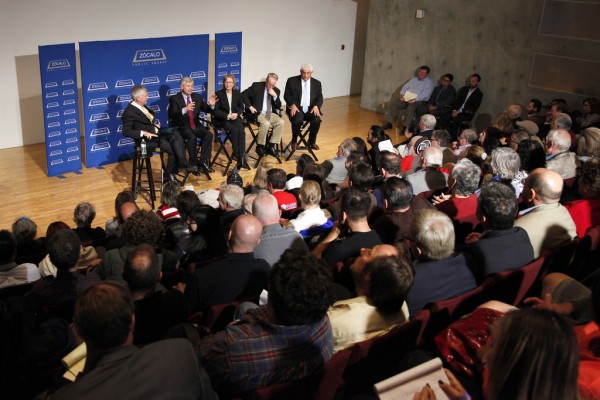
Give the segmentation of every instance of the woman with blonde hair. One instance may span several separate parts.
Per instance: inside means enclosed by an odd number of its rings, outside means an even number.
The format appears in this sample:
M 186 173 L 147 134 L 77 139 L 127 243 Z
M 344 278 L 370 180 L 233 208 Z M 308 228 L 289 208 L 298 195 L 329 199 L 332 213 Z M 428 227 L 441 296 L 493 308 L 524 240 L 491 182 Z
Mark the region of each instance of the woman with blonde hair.
M 600 157 L 600 128 L 592 127 L 584 129 L 578 140 L 577 151 L 577 155 L 581 157 Z
M 320 208 L 321 192 L 321 187 L 318 182 L 311 180 L 305 180 L 301 186 L 299 194 L 301 205 L 304 211 L 301 212 L 296 219 L 289 220 L 289 225 L 295 230 L 299 232 L 315 226 L 319 226 L 327 223 L 328 217 L 323 209 Z

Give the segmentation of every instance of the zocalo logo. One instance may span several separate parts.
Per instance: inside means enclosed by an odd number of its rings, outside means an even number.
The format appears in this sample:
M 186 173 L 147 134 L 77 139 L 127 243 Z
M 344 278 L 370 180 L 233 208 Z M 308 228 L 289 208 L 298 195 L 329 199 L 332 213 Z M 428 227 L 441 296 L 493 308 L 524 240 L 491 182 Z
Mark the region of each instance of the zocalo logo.
M 94 122 L 104 120 L 110 120 L 108 113 L 98 113 L 96 114 L 92 114 L 90 117 L 89 123 L 90 122 Z
M 68 59 L 59 59 L 57 60 L 53 60 L 49 61 L 47 68 L 47 70 L 59 69 L 70 68 L 70 63 Z
M 60 116 L 60 113 L 58 112 L 52 112 L 47 114 L 47 118 L 52 118 Z
M 59 103 L 57 102 L 49 102 L 48 104 L 47 102 L 46 108 L 54 108 L 59 106 Z
M 146 50 L 137 50 L 134 56 L 133 61 L 135 63 L 145 62 L 158 61 L 163 61 L 167 60 L 165 52 L 161 49 L 148 49 Z
M 129 146 L 134 144 L 134 140 L 131 138 L 121 138 L 118 143 L 118 147 Z
M 206 78 L 206 74 L 205 71 L 195 71 L 190 73 L 190 77 L 193 79 L 198 78 Z
M 67 153 L 79 151 L 79 147 L 75 146 L 74 146 L 67 148 Z
M 87 90 L 90 91 L 104 90 L 108 90 L 108 86 L 106 82 L 97 82 L 93 83 L 90 83 Z
M 67 125 L 71 124 L 75 124 L 77 123 L 76 119 L 71 118 L 66 120 L 65 120 L 64 124 Z
M 56 159 L 51 161 L 51 166 L 58 165 L 63 163 L 63 160 L 61 159 Z
M 73 85 L 74 85 L 74 80 L 72 79 L 66 79 L 62 81 L 62 86 Z
M 102 127 L 100 128 L 92 129 L 92 131 L 90 133 L 90 137 L 100 136 L 102 135 L 106 135 L 110 134 L 110 129 L 107 127 Z
M 116 102 L 119 103 L 127 102 L 127 103 L 131 101 L 132 100 L 132 96 L 128 94 L 129 95 L 121 95 L 117 96 Z
M 223 53 L 234 53 L 238 52 L 238 50 L 237 45 L 223 45 L 220 52 Z
M 62 154 L 62 150 L 53 150 L 55 151 L 51 151 L 50 156 L 57 156 Z
M 59 146 L 63 143 L 59 140 L 54 141 L 50 142 L 49 147 L 54 147 Z
M 97 143 L 92 145 L 90 149 L 91 152 L 104 151 L 109 150 L 111 147 L 109 142 L 103 142 L 101 143 Z
M 48 134 L 48 136 L 49 138 L 59 136 L 61 135 L 61 132 L 59 131 L 53 131 Z
M 69 128 L 65 130 L 65 135 L 73 134 L 78 132 L 77 128 Z
M 50 123 L 46 126 L 49 128 L 53 128 L 58 127 L 60 126 L 60 122 L 59 121 L 55 121 Z
M 109 104 L 108 99 L 106 98 L 93 98 L 95 99 L 90 99 L 88 106 L 90 107 L 101 106 L 105 106 Z
M 141 82 L 142 85 L 146 85 L 159 84 L 160 82 L 159 78 L 156 76 L 152 76 L 154 77 L 144 77 Z
M 72 156 L 68 157 L 67 161 L 70 162 L 74 161 L 78 161 L 80 158 L 80 157 L 76 155 L 77 156 Z
M 181 80 L 183 76 L 183 75 L 179 73 L 177 74 L 171 74 L 167 76 L 166 81 L 167 82 L 177 82 Z
M 73 143 L 78 142 L 78 138 L 76 137 L 71 137 L 69 138 L 64 142 L 68 144 L 69 143 Z
M 72 89 L 66 89 L 68 90 L 64 90 L 62 94 L 65 96 L 67 95 L 71 95 L 75 94 L 75 91 Z
M 134 86 L 134 82 L 133 79 L 125 79 L 123 80 L 117 80 L 115 86 L 115 88 L 123 88 L 132 87 Z
M 48 82 L 45 84 L 45 88 L 51 88 L 59 86 L 57 82 Z

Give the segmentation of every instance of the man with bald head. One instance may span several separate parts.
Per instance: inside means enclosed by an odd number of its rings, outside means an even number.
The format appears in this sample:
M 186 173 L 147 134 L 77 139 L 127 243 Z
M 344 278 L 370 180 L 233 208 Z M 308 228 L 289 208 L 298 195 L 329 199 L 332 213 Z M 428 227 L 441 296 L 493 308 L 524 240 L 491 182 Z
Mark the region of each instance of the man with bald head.
M 394 327 L 407 321 L 409 316 L 408 309 L 405 299 L 413 281 L 413 275 L 411 264 L 406 258 L 402 258 L 398 249 L 390 245 L 384 244 L 375 246 L 371 249 L 365 248 L 361 249 L 361 254 L 350 267 L 356 286 L 357 297 L 336 302 L 328 311 L 334 338 L 334 351 L 351 346 L 355 343 L 386 333 Z
M 550 131 L 546 138 L 546 165 L 548 169 L 555 171 L 564 179 L 572 178 L 576 176 L 577 161 L 577 157 L 575 153 L 569 151 L 571 144 L 571 134 L 565 129 L 556 129 Z
M 266 261 L 255 257 L 254 251 L 260 240 L 262 226 L 256 216 L 245 214 L 237 217 L 234 221 L 228 235 L 228 252 L 223 259 L 211 263 L 195 271 L 185 288 L 185 295 L 192 310 L 196 310 L 207 306 L 228 303 L 241 299 L 246 299 L 260 294 L 263 289 L 267 289 L 271 267 Z
M 526 180 L 522 194 L 523 201 L 530 207 L 520 213 L 521 217 L 516 220 L 514 226 L 523 228 L 527 232 L 534 251 L 534 258 L 538 257 L 545 250 L 552 249 L 567 243 L 577 236 L 576 227 L 567 209 L 559 203 L 563 187 L 563 180 L 557 172 L 543 168 L 539 168 L 532 171 Z
M 259 220 L 262 227 L 262 233 L 260 236 L 260 242 L 253 251 L 256 258 L 260 258 L 266 260 L 271 267 L 278 261 L 283 253 L 288 249 L 294 249 L 308 251 L 308 248 L 301 235 L 293 229 L 280 225 L 280 219 L 281 211 L 278 205 L 277 200 L 271 193 L 259 193 L 256 197 L 252 205 L 252 214 Z

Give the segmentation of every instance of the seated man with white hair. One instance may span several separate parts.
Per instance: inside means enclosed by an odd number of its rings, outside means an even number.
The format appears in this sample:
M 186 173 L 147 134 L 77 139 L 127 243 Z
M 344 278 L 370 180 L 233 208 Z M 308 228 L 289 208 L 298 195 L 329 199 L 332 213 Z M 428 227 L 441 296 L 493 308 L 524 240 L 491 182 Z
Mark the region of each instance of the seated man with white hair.
M 448 185 L 448 174 L 439 170 L 442 164 L 443 158 L 443 153 L 439 148 L 431 147 L 427 147 L 421 155 L 421 169 L 412 174 L 407 175 L 406 179 L 412 184 L 414 196 L 426 191 L 444 188 Z
M 577 157 L 575 153 L 569 151 L 571 144 L 571 138 L 569 132 L 564 129 L 556 129 L 549 132 L 546 138 L 546 165 L 548 169 L 555 171 L 564 179 L 572 178 L 576 176 L 577 161 Z
M 455 238 L 454 227 L 449 217 L 443 213 L 436 210 L 425 209 L 417 212 L 408 232 L 411 239 L 412 252 L 416 259 L 414 265 L 415 277 L 411 288 L 406 299 L 410 314 L 412 317 L 428 303 L 446 299 L 462 294 L 476 287 L 475 269 L 471 258 L 462 253 L 454 253 Z
M 425 114 L 420 117 L 419 123 L 419 131 L 420 129 L 419 135 L 423 136 L 429 139 L 431 139 L 432 134 L 437 122 L 435 117 L 430 114 Z

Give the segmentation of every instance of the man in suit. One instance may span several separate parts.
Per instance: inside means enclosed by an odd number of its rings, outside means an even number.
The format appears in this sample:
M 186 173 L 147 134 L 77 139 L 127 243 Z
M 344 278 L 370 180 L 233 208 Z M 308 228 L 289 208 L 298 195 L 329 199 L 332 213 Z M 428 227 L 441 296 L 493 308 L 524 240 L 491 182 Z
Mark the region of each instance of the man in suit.
M 176 166 L 189 172 L 196 172 L 197 168 L 187 163 L 185 156 L 185 145 L 181 137 L 178 132 L 173 132 L 157 138 L 160 126 L 160 121 L 154 122 L 154 113 L 145 106 L 148 100 L 147 89 L 143 86 L 133 86 L 131 92 L 132 100 L 122 114 L 123 126 L 123 134 L 134 139 L 137 147 L 143 139 L 147 142 L 148 151 L 150 152 L 159 146 L 164 152 L 168 153 L 168 161 L 164 171 L 170 179 L 175 180 L 173 175 Z
M 479 74 L 473 74 L 468 78 L 469 85 L 461 88 L 458 94 L 458 96 L 454 104 L 452 114 L 452 134 L 456 137 L 462 124 L 471 120 L 478 109 L 483 98 L 483 92 L 478 88 L 481 78 Z
M 453 78 L 453 74 L 447 73 L 440 78 L 438 86 L 434 88 L 433 92 L 426 104 L 417 109 L 417 118 L 420 118 L 420 116 L 427 113 L 432 115 L 438 119 L 442 119 L 449 120 L 456 95 L 456 91 L 452 84 Z
M 37 398 L 70 399 L 87 397 L 96 398 L 106 398 L 116 395 L 121 398 L 167 398 L 192 399 L 217 399 L 206 372 L 198 363 L 197 357 L 189 340 L 181 338 L 158 341 L 141 348 L 132 345 L 135 322 L 133 301 L 126 288 L 114 282 L 101 282 L 87 289 L 77 302 L 73 319 L 76 332 L 86 342 L 87 354 L 84 370 L 73 383 L 69 384 L 53 395 L 46 394 Z
M 315 150 L 319 150 L 319 146 L 316 143 L 316 139 L 321 123 L 321 110 L 323 101 L 321 81 L 312 78 L 313 68 L 311 64 L 302 64 L 300 71 L 300 75 L 288 78 L 285 88 L 284 97 L 287 107 L 287 113 L 290 119 L 292 126 L 292 143 L 291 145 L 294 150 L 297 146 L 297 141 L 303 121 L 310 121 L 308 145 Z
M 201 111 L 208 113 L 212 112 L 217 98 L 214 95 L 209 98 L 208 103 L 197 93 L 194 93 L 194 82 L 192 78 L 188 77 L 183 77 L 180 82 L 181 92 L 170 97 L 169 102 L 169 126 L 178 128 L 182 136 L 186 141 L 186 145 L 189 156 L 190 164 L 197 165 L 202 172 L 215 172 L 210 166 L 210 162 L 213 138 L 212 133 L 200 122 L 199 117 Z M 202 147 L 200 159 L 196 160 L 196 138 L 200 138 Z
M 269 73 L 266 78 L 265 82 L 255 82 L 247 89 L 242 93 L 243 99 L 251 118 L 255 118 L 259 124 L 259 129 L 257 139 L 257 154 L 262 157 L 267 153 L 277 158 L 278 154 L 275 148 L 275 144 L 279 144 L 281 140 L 284 122 L 279 113 L 282 104 L 280 96 L 280 90 L 275 86 L 278 80 L 277 74 L 273 73 Z M 267 132 L 272 127 L 273 133 L 269 144 L 265 147 Z

